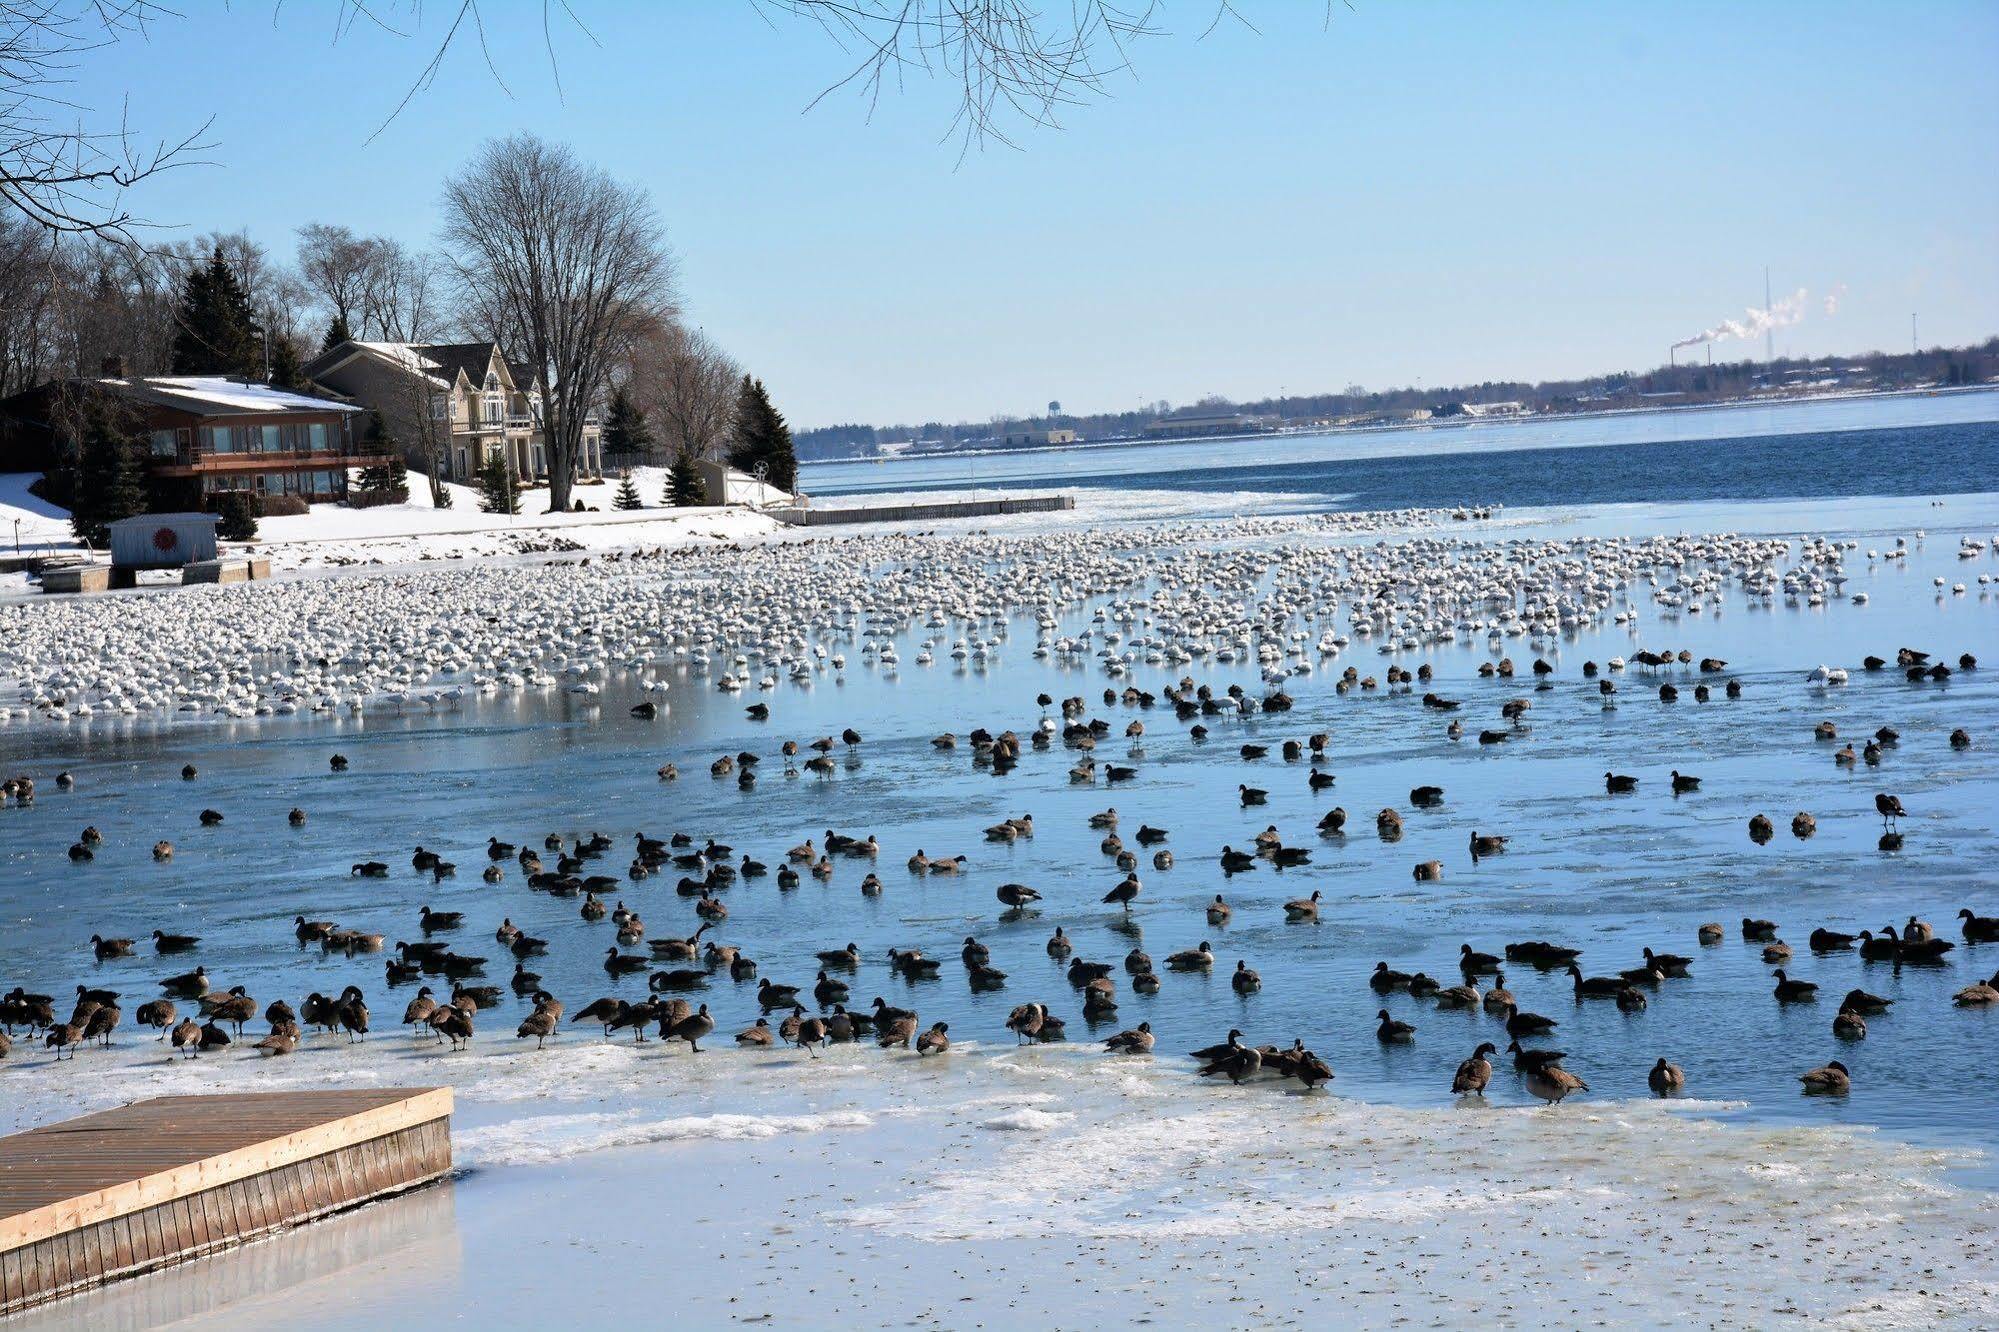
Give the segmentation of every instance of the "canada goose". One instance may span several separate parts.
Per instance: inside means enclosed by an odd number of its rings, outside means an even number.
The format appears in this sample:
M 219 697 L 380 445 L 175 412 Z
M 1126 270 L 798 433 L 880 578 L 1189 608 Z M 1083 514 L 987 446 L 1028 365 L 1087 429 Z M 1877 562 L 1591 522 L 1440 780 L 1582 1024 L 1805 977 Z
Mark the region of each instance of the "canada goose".
M 438 1006 L 434 998 L 431 987 L 425 986 L 420 988 L 417 994 L 406 1006 L 402 1021 L 403 1025 L 413 1028 L 426 1023 L 430 1015 Z
M 1218 892 L 1206 909 L 1206 919 L 1208 924 L 1218 926 L 1227 925 L 1232 915 L 1232 909 Z
M 1306 898 L 1294 899 L 1285 903 L 1283 908 L 1288 921 L 1311 921 L 1319 919 L 1319 907 L 1322 894 L 1320 890 L 1315 890 Z
M 1220 864 L 1225 874 L 1230 875 L 1252 869 L 1255 865 L 1255 857 L 1252 853 L 1236 851 L 1232 845 L 1225 845 L 1219 858 Z
M 1892 1005 L 1893 1001 L 1857 988 L 1851 990 L 1842 998 L 1841 1007 L 1864 1015 L 1876 1015 L 1886 1013 Z
M 1474 861 L 1482 857 L 1503 853 L 1510 838 L 1499 835 L 1481 835 L 1475 830 L 1470 833 L 1469 848 Z
M 171 1029 L 169 1038 L 172 1049 L 176 1051 L 184 1050 L 189 1058 L 197 1057 L 201 1046 L 203 1029 L 190 1018 L 184 1018 Z M 226 1045 L 227 1038 L 224 1032 L 223 1038 Z
M 1523 1082 L 1528 1092 L 1551 1105 L 1558 1104 L 1568 1095 L 1578 1091 L 1589 1091 L 1588 1085 L 1578 1076 L 1553 1062 L 1530 1067 L 1524 1073 Z
M 1467 975 L 1497 972 L 1501 959 L 1491 954 L 1475 951 L 1468 942 L 1461 945 L 1459 969 Z
M 1761 951 L 1762 960 L 1767 964 L 1774 964 L 1790 960 L 1793 955 L 1792 950 L 1788 944 L 1780 940 L 1776 940 L 1767 944 Z
M 1408 978 L 1407 991 L 1413 998 L 1432 998 L 1443 990 L 1442 983 L 1419 970 Z
M 914 1012 L 905 1012 L 893 1018 L 877 1021 L 877 1043 L 880 1048 L 887 1049 L 899 1044 L 906 1049 L 910 1048 L 917 1031 L 918 1019 Z
M 1723 927 L 1718 923 L 1703 923 L 1697 930 L 1697 941 L 1703 945 L 1714 945 L 1722 942 L 1724 935 Z
M 1463 984 L 1440 989 L 1434 997 L 1439 1007 L 1447 1009 L 1478 1008 L 1482 1002 L 1482 997 L 1473 977 L 1468 975 Z
M 1260 1049 L 1240 1044 L 1239 1033 L 1233 1032 L 1221 1053 L 1208 1061 L 1197 1073 L 1204 1077 L 1219 1075 L 1227 1076 L 1233 1086 L 1259 1073 L 1264 1062 Z
M 1901 938 L 1905 944 L 1929 942 L 1935 938 L 1935 932 L 1932 926 L 1912 914 L 1902 929 Z
M 1607 771 L 1603 774 L 1607 793 L 1627 793 L 1635 791 L 1638 784 L 1638 778 L 1630 775 L 1617 774 Z
M 389 867 L 386 863 L 378 861 L 356 862 L 351 868 L 350 877 L 385 878 L 389 876 Z
M 1814 999 L 1818 987 L 1815 983 L 1792 979 L 1787 976 L 1784 969 L 1778 968 L 1775 972 L 1776 984 L 1773 992 L 1780 1003 L 1805 1002 Z
M 1852 1041 L 1865 1039 L 1867 1033 L 1867 1025 L 1864 1016 L 1856 1010 L 1842 1006 L 1832 1022 L 1832 1031 L 1836 1038 Z
M 1961 750 L 1968 749 L 1971 745 L 1972 741 L 1968 730 L 1961 728 L 1953 730 L 1949 737 L 1950 747 L 1954 750 Z
M 1149 1022 L 1141 1022 L 1137 1028 L 1120 1032 L 1104 1041 L 1106 1050 L 1115 1053 L 1138 1054 L 1151 1054 L 1154 1048 L 1155 1039 Z
M 1758 845 L 1765 845 L 1774 838 L 1774 823 L 1764 814 L 1759 812 L 1751 817 L 1748 823 L 1748 832 L 1751 841 Z
M 1496 1047 L 1490 1042 L 1478 1044 L 1470 1057 L 1460 1063 L 1454 1076 L 1452 1090 L 1453 1095 L 1478 1094 L 1482 1099 L 1492 1071 L 1488 1056 L 1496 1052 Z
M 1884 827 L 1893 827 L 1906 811 L 1899 797 L 1886 793 L 1878 793 L 1875 797 L 1875 808 L 1884 820 Z
M 946 1053 L 950 1047 L 947 1024 L 941 1021 L 935 1023 L 917 1038 L 915 1047 L 919 1056 Z
M 1416 882 L 1432 882 L 1441 880 L 1443 869 L 1442 861 L 1432 860 L 1419 863 L 1414 866 L 1412 872 L 1413 877 Z
M 1385 1044 L 1411 1043 L 1416 1030 L 1412 1024 L 1392 1018 L 1385 1008 L 1377 1012 L 1378 1023 L 1376 1034 L 1378 1041 Z
M 433 1030 L 446 1037 L 452 1050 L 467 1048 L 475 1030 L 474 1013 L 456 1005 L 447 1004 L 436 1007 L 426 1020 Z
M 852 970 L 858 969 L 861 960 L 858 946 L 851 942 L 843 948 L 821 951 L 816 954 L 817 959 L 824 967 Z
M 735 1039 L 738 1044 L 747 1047 L 771 1047 L 776 1040 L 767 1017 L 758 1017 L 752 1026 L 736 1034 Z
M 780 1008 L 789 1007 L 796 1003 L 799 987 L 774 983 L 766 977 L 758 982 L 757 995 L 759 1003 L 766 1012 Z
M 1376 814 L 1377 833 L 1383 841 L 1391 841 L 1399 838 L 1403 831 L 1403 823 L 1398 812 L 1392 808 L 1385 807 Z
M 1808 941 L 1809 947 L 1815 952 L 1851 951 L 1858 936 L 1837 932 L 1821 927 L 1813 930 Z
M 75 1053 L 75 1048 L 83 1039 L 83 1024 L 72 1022 L 64 1024 L 53 1024 L 47 1030 L 44 1038 L 46 1047 L 55 1051 L 54 1057 L 57 1062 L 63 1058 L 63 1049 L 68 1049 L 73 1060 Z
M 1241 805 L 1246 807 L 1266 804 L 1267 799 L 1267 791 L 1239 783 L 1239 797 Z
M 1058 959 L 1069 956 L 1072 951 L 1073 945 L 1061 926 L 1057 926 L 1053 934 L 1047 942 L 1046 949 L 1049 956 Z
M 1643 949 L 1646 967 L 1656 972 L 1662 977 L 1687 977 L 1691 962 L 1690 958 L 1671 954 L 1655 953 L 1649 946 Z
M 1802 840 L 1807 839 L 1814 835 L 1816 830 L 1816 819 L 1809 813 L 1801 810 L 1793 815 L 1790 826 L 1795 838 Z
M 605 970 L 613 975 L 628 974 L 648 970 L 650 966 L 650 958 L 637 955 L 620 953 L 615 945 L 607 948 L 603 965 Z
M 133 940 L 122 938 L 107 938 L 93 933 L 90 940 L 95 958 L 100 961 L 132 955 Z
M 463 912 L 435 912 L 427 905 L 420 907 L 419 915 L 420 929 L 426 934 L 459 929 L 463 923 Z
M 1538 1014 L 1519 1010 L 1516 1005 L 1507 1005 L 1502 1011 L 1509 1036 L 1516 1038 L 1523 1036 L 1544 1033 L 1559 1025 L 1555 1020 Z
M 1126 878 L 1112 888 L 1101 900 L 1106 904 L 1119 904 L 1128 915 L 1133 900 L 1140 894 L 1140 882 L 1134 874 L 1128 874 Z
M 1322 835 L 1330 837 L 1335 836 L 1343 836 L 1343 830 L 1348 816 L 1343 807 L 1336 807 L 1322 816 L 1317 826 Z
M 1835 1059 L 1824 1066 L 1810 1070 L 1799 1077 L 1806 1095 L 1846 1095 L 1850 1089 L 1850 1075 L 1845 1065 Z
M 1664 1057 L 1660 1057 L 1648 1074 L 1648 1085 L 1655 1096 L 1666 1097 L 1679 1094 L 1685 1087 L 1685 1077 L 1682 1069 L 1671 1063 Z
M 1743 939 L 1748 942 L 1767 941 L 1775 940 L 1777 927 L 1774 921 L 1744 917 L 1741 922 L 1741 931 Z
M 715 1024 L 704 1002 L 692 1013 L 675 1021 L 668 1032 L 661 1034 L 687 1042 L 692 1053 L 700 1053 L 698 1041 L 713 1032 Z
M 1214 961 L 1211 944 L 1207 941 L 1202 941 L 1196 948 L 1174 952 L 1166 958 L 1167 969 L 1174 971 L 1204 971 L 1210 969 Z
M 192 972 L 166 978 L 159 982 L 160 988 L 171 995 L 182 998 L 200 998 L 208 992 L 209 981 L 204 967 L 199 966 Z
M 174 1025 L 177 1014 L 176 1006 L 171 1000 L 159 999 L 140 1004 L 134 1015 L 138 1025 L 152 1027 L 161 1033 L 159 1039 L 164 1039 L 168 1029 Z
M 1231 978 L 1231 986 L 1237 993 L 1245 994 L 1261 989 L 1261 980 L 1258 973 L 1248 968 L 1245 961 L 1239 960 Z
M 1957 1006 L 1970 1007 L 1999 1004 L 1999 972 L 1995 972 L 1994 976 L 1986 981 L 1976 983 L 1957 992 L 1954 997 L 1954 1002 Z
M 1976 914 L 1969 908 L 1963 908 L 1956 914 L 1963 923 L 1961 929 L 1966 940 L 1972 942 L 1999 942 L 1999 917 L 1982 917 Z
M 1916 964 L 1934 964 L 1943 962 L 1946 954 L 1954 950 L 1955 942 L 1933 937 L 1913 941 L 1905 935 L 1896 940 L 1897 946 L 1894 958 L 1897 963 Z M 1894 939 L 1895 933 L 1893 927 L 1884 927 L 1884 933 Z

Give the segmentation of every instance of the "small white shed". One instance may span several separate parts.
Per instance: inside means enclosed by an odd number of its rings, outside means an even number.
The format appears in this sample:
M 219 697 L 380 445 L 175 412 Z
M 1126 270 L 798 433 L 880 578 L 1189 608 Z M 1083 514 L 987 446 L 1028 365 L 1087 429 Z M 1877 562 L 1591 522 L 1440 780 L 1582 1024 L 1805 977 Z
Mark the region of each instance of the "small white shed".
M 216 528 L 221 518 L 212 513 L 187 512 L 183 513 L 142 514 L 108 523 L 113 566 L 121 569 L 178 568 L 194 562 L 215 560 L 217 556 Z

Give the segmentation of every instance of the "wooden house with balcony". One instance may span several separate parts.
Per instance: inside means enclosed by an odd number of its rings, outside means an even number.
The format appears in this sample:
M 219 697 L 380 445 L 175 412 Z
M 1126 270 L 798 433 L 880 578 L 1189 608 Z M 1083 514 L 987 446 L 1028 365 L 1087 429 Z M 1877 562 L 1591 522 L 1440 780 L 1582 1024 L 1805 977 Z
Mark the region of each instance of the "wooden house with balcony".
M 543 423 L 542 387 L 532 368 L 509 360 L 496 343 L 422 344 L 348 340 L 328 349 L 304 367 L 304 376 L 330 393 L 381 413 L 392 435 L 403 444 L 409 465 L 427 471 L 433 454 L 445 479 L 473 485 L 490 457 L 505 456 L 514 475 L 526 483 L 547 479 L 550 459 Z M 577 470 L 580 479 L 604 475 L 600 425 L 594 414 L 585 420 Z
M 362 413 L 350 405 L 261 383 L 217 376 L 126 376 L 114 362 L 103 376 L 49 382 L 0 402 L 0 471 L 46 471 L 72 459 L 79 444 L 82 400 L 97 393 L 115 406 L 121 425 L 144 441 L 146 469 L 161 491 L 181 481 L 189 505 L 204 503 L 221 492 L 248 492 L 260 497 L 295 496 L 307 503 L 346 499 L 350 471 L 369 462 L 358 453 L 356 420 Z

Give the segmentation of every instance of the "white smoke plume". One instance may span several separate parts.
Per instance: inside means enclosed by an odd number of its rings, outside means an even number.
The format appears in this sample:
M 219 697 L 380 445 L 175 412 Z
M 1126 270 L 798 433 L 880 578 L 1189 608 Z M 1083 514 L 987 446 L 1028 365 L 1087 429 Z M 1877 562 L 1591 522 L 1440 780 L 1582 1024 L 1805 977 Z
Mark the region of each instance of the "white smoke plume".
M 1828 318 L 1837 314 L 1840 303 L 1847 291 L 1847 285 L 1841 282 L 1823 298 L 1823 311 Z
M 1749 308 L 1741 320 L 1726 320 L 1697 334 L 1672 343 L 1673 350 L 1719 341 L 1754 338 L 1774 329 L 1793 326 L 1802 320 L 1810 293 L 1801 287 L 1789 296 L 1776 300 L 1767 309 Z

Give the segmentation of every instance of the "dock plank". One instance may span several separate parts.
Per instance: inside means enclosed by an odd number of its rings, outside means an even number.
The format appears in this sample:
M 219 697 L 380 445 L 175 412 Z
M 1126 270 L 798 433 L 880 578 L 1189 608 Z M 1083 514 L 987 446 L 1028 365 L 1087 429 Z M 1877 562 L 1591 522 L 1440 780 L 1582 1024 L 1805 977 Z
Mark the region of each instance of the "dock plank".
M 445 1088 L 389 1088 L 372 1090 L 222 1094 L 157 1098 L 0 1138 L 0 1313 L 236 1242 L 438 1177 L 449 1169 L 450 1090 Z

